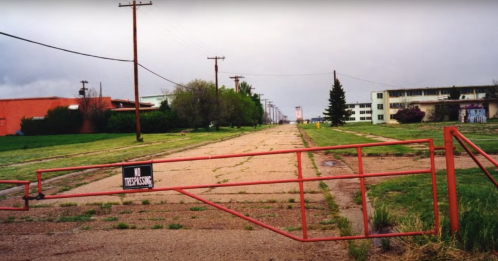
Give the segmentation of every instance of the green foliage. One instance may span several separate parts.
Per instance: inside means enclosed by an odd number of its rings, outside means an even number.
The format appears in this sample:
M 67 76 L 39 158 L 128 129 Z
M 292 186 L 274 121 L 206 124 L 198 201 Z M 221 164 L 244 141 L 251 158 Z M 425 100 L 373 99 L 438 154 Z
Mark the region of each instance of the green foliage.
M 71 110 L 67 107 L 58 106 L 53 109 L 49 109 L 45 115 L 44 119 L 40 120 L 36 120 L 32 118 L 21 118 L 21 131 L 26 135 L 52 135 L 67 134 L 78 133 L 83 123 L 83 117 L 82 113 L 78 110 Z
M 394 119 L 398 121 L 400 123 L 420 123 L 425 116 L 425 112 L 421 111 L 418 107 L 412 107 L 414 108 L 399 109 L 394 116 Z
M 332 88 L 329 93 L 329 100 L 328 98 L 329 103 L 328 107 L 323 114 L 325 115 L 324 120 L 327 121 L 331 121 L 331 126 L 337 126 L 346 124 L 346 119 L 349 115 L 349 111 L 347 109 L 345 97 L 345 93 L 339 80 L 335 78 L 334 84 Z
M 456 86 L 453 86 L 449 95 L 449 98 L 448 99 L 452 100 L 456 100 L 460 99 L 460 95 L 461 95 L 460 89 L 455 87 Z
M 121 222 L 115 225 L 116 230 L 117 229 L 129 229 L 130 227 L 131 226 L 126 223 Z
M 376 230 L 380 230 L 387 227 L 392 226 L 394 222 L 392 215 L 390 214 L 388 209 L 386 205 L 381 205 L 379 206 L 374 209 L 373 220 L 374 229 Z
M 211 123 L 219 118 L 216 110 L 217 106 L 216 90 L 215 85 L 211 82 L 207 82 L 203 80 L 196 79 L 183 86 L 177 85 L 174 90 L 175 98 L 172 103 L 171 107 L 178 112 L 179 118 L 183 119 L 188 123 L 189 127 L 196 129 L 203 126 L 208 131 Z
M 498 247 L 498 208 L 498 194 L 494 186 L 479 168 L 456 170 L 460 233 L 456 238 L 458 246 L 464 250 L 479 251 L 490 251 Z M 427 230 L 434 227 L 434 218 L 432 200 L 431 177 L 421 175 L 412 175 L 392 179 L 373 186 L 369 192 L 371 198 L 375 198 L 377 202 L 389 208 L 391 213 L 398 213 L 398 226 L 402 228 L 414 228 L 418 230 Z M 448 214 L 448 198 L 446 184 L 446 176 L 444 171 L 439 171 L 436 176 L 438 196 L 438 204 L 442 218 L 442 239 L 450 239 L 450 234 Z M 498 170 L 488 169 L 494 178 L 498 180 Z M 427 244 L 428 240 L 420 240 L 416 243 Z
M 358 243 L 352 241 L 348 241 L 348 255 L 354 259 L 355 260 L 359 261 L 363 261 L 367 260 L 368 256 L 368 253 L 370 249 L 370 242 L 367 240 L 363 240 Z
M 183 228 L 183 225 L 175 223 L 171 224 L 170 223 L 168 227 L 169 229 L 173 229 L 175 230 Z
M 136 129 L 136 125 L 135 114 L 129 113 L 123 113 L 113 112 L 110 117 L 107 124 L 107 132 L 114 133 L 133 133 Z

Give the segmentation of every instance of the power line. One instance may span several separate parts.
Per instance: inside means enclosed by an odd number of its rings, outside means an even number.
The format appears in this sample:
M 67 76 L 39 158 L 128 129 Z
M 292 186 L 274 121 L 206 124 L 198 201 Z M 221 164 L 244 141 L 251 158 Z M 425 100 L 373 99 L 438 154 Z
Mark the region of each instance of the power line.
M 228 74 L 241 74 L 253 76 L 257 76 L 276 77 L 283 77 L 308 76 L 325 75 L 334 74 L 332 73 L 319 73 L 301 74 L 257 74 L 245 73 L 227 72 L 221 72 L 219 73 Z
M 116 61 L 127 62 L 133 62 L 133 60 L 129 60 L 112 58 L 94 55 L 78 52 L 65 49 L 49 45 L 30 40 L 2 32 L 0 32 L 0 34 L 10 37 L 20 40 L 36 44 L 55 49 L 67 52 L 81 55 L 86 56 L 103 59 Z
M 316 73 L 300 74 L 261 74 L 245 73 L 225 72 L 221 72 L 219 73 L 228 74 L 241 74 L 253 76 L 274 77 L 292 77 L 313 76 L 332 75 L 335 73 L 333 72 Z M 343 74 L 339 73 L 336 74 L 346 77 L 366 82 L 393 87 L 400 88 L 404 88 L 404 87 L 388 84 L 373 81 L 360 78 Z
M 6 33 L 0 32 L 0 34 L 20 40 L 36 44 L 55 49 L 72 53 L 91 57 L 110 60 L 118 61 L 123 62 L 133 62 L 133 60 L 129 60 L 112 58 L 105 57 L 78 52 L 65 49 L 45 44 L 30 40 L 12 35 Z M 191 88 L 178 83 L 177 83 L 162 76 L 147 68 L 143 65 L 139 63 L 138 64 L 139 66 L 162 79 L 182 87 L 189 88 Z
M 339 75 L 350 78 L 358 80 L 367 82 L 376 84 L 388 86 L 393 87 L 400 88 L 404 88 L 404 87 L 393 85 L 381 83 L 372 81 L 359 78 L 343 74 L 339 73 L 336 73 Z

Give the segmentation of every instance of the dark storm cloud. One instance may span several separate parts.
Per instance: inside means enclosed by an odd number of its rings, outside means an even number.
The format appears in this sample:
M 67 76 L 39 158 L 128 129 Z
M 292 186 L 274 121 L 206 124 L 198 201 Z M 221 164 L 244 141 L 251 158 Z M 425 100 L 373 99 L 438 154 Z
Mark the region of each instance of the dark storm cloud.
M 186 82 L 196 79 L 214 80 L 214 62 L 208 56 L 226 56 L 225 60 L 219 62 L 219 85 L 233 86 L 232 73 L 245 75 L 245 80 L 256 88 L 256 92 L 277 104 L 282 111 L 293 118 L 295 106 L 303 106 L 306 117 L 318 117 L 327 105 L 327 96 L 332 84 L 332 74 L 305 76 L 300 74 L 331 73 L 335 70 L 345 90 L 348 102 L 369 102 L 371 91 L 388 89 L 397 86 L 405 88 L 441 86 L 490 84 L 493 79 L 498 79 L 498 34 L 495 27 L 498 22 L 498 1 L 245 1 L 152 1 L 154 5 L 141 7 L 137 12 L 139 61 L 148 68 L 176 82 Z M 129 1 L 108 0 L 102 1 L 1 1 L 0 6 L 0 31 L 63 48 L 96 55 L 132 60 L 131 8 L 118 8 Z M 43 96 L 75 97 L 81 80 L 86 80 L 97 89 L 101 81 L 105 94 L 117 98 L 133 98 L 133 72 L 131 64 L 101 60 L 58 51 L 0 36 L 0 98 Z M 173 85 L 141 69 L 139 75 L 141 95 L 159 94 L 163 88 L 172 90 Z

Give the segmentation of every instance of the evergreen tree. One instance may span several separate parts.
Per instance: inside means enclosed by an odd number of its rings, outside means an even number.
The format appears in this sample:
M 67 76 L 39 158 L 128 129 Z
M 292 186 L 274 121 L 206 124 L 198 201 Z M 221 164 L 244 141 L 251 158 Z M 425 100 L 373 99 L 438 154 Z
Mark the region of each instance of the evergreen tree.
M 345 124 L 346 119 L 349 115 L 349 111 L 347 109 L 345 97 L 345 93 L 339 80 L 335 78 L 334 84 L 332 88 L 329 93 L 329 105 L 323 114 L 325 115 L 324 120 L 331 120 L 331 126 L 337 126 Z
M 449 95 L 449 98 L 448 99 L 452 100 L 456 100 L 460 99 L 460 95 L 461 93 L 459 89 L 454 86 L 453 86 Z

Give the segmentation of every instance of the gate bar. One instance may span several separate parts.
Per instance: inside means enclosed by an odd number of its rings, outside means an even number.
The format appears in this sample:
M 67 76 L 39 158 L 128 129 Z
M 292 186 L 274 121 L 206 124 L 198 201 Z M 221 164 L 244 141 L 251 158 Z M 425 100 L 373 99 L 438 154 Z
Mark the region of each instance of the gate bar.
M 358 160 L 358 175 L 360 175 L 360 184 L 362 200 L 362 210 L 363 218 L 364 230 L 364 234 L 365 236 L 369 236 L 369 230 L 368 217 L 366 201 L 366 192 L 364 178 L 364 174 L 362 156 L 362 152 L 360 147 L 357 148 Z

